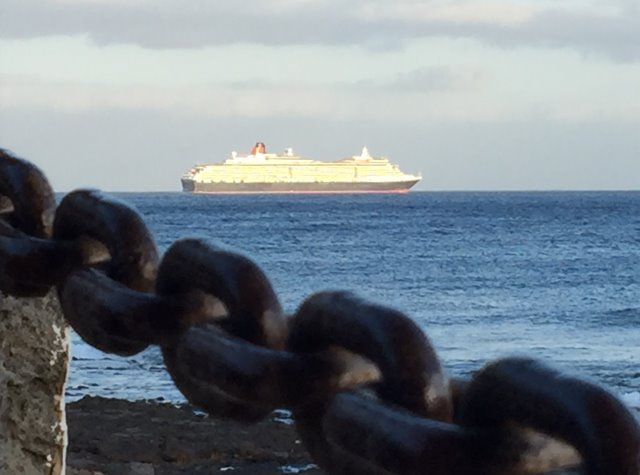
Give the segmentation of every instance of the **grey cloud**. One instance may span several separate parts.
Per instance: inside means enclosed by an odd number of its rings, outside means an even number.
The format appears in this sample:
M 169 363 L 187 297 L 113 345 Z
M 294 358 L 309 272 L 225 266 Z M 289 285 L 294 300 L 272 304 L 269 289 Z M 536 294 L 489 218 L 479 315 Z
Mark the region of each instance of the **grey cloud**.
M 331 90 L 337 92 L 349 92 L 350 94 L 367 93 L 374 91 L 384 92 L 385 91 L 415 93 L 423 93 L 441 91 L 469 89 L 486 77 L 486 72 L 480 69 L 466 66 L 435 66 L 416 69 L 406 72 L 355 81 L 332 84 Z M 222 86 L 235 91 L 271 91 L 275 92 L 285 90 L 290 91 L 298 85 L 294 82 L 278 82 L 256 79 L 215 83 L 212 87 L 218 89 Z M 306 92 L 312 89 L 321 90 L 326 86 L 312 86 L 308 84 L 299 84 Z
M 211 2 L 202 0 L 186 2 L 131 2 L 55 3 L 45 0 L 10 0 L 3 3 L 0 12 L 0 37 L 24 38 L 60 34 L 86 34 L 99 45 L 128 43 L 150 48 L 195 48 L 213 45 L 244 43 L 275 45 L 306 44 L 341 45 L 359 45 L 376 52 L 400 48 L 406 40 L 424 37 L 457 37 L 474 38 L 504 47 L 524 45 L 574 48 L 586 54 L 598 54 L 625 61 L 640 61 L 640 10 L 631 3 L 621 3 L 624 14 L 617 16 L 565 9 L 546 10 L 519 24 L 494 24 L 413 18 L 406 20 L 387 18 L 365 19 L 357 13 L 363 2 L 324 1 L 286 9 L 270 8 L 267 0 L 249 8 L 245 2 Z
M 584 16 L 580 22 L 583 26 L 581 32 L 574 33 L 571 28 L 571 19 L 564 15 L 550 16 L 548 23 L 555 27 L 556 31 L 562 31 L 566 33 L 559 39 L 565 42 L 565 46 L 570 46 L 573 42 L 582 39 L 578 36 L 582 33 L 584 43 L 590 44 L 593 50 L 602 50 L 621 60 L 640 60 L 640 9 L 629 10 L 629 15 L 619 18 L 610 18 L 605 21 L 597 18 Z
M 445 66 L 433 66 L 387 76 L 359 80 L 355 82 L 345 82 L 332 85 L 332 90 L 337 92 L 344 91 L 351 93 L 378 91 L 392 91 L 418 93 L 463 89 L 471 87 L 475 83 L 481 80 L 486 75 L 482 70 L 467 67 Z M 262 91 L 269 90 L 275 91 L 295 87 L 295 83 L 288 83 L 272 82 L 264 80 L 253 79 L 248 81 L 233 81 L 222 83 L 230 89 L 240 91 L 249 91 L 258 89 Z M 309 90 L 310 85 L 304 85 L 304 90 Z M 216 84 L 217 88 L 221 84 Z
M 150 48 L 194 48 L 222 44 L 253 43 L 276 45 L 294 44 L 357 43 L 367 36 L 365 26 L 339 14 L 338 10 L 313 6 L 287 13 L 270 13 L 265 8 L 253 9 L 245 7 L 240 9 L 227 7 L 224 2 L 195 1 L 175 3 L 159 2 L 150 4 L 128 3 L 92 3 L 62 4 L 44 0 L 12 0 L 2 7 L 0 18 L 0 35 L 6 37 L 25 38 L 61 34 L 88 34 L 98 45 L 128 43 Z
M 420 68 L 407 72 L 399 73 L 392 77 L 388 78 L 368 79 L 359 81 L 351 86 L 355 91 L 364 90 L 383 90 L 416 93 L 424 93 L 440 91 L 468 89 L 481 80 L 486 75 L 482 70 L 466 67 L 444 66 L 435 66 L 426 68 Z
M 630 8 L 627 15 L 621 16 L 606 16 L 572 12 L 560 10 L 548 10 L 536 16 L 529 22 L 521 26 L 516 33 L 507 30 L 485 31 L 483 36 L 487 40 L 502 45 L 508 46 L 509 44 L 575 48 L 586 54 L 595 54 L 606 55 L 614 59 L 624 61 L 635 61 L 640 60 L 640 11 Z

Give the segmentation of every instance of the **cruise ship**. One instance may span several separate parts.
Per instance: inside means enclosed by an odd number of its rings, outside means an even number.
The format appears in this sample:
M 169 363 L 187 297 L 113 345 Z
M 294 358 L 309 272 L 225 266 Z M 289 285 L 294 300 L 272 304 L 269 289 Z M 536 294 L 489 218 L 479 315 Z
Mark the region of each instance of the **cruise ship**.
M 321 161 L 296 155 L 290 147 L 280 154 L 267 153 L 264 143 L 258 142 L 246 156 L 233 152 L 230 157 L 220 163 L 196 165 L 184 174 L 181 179 L 183 191 L 199 193 L 362 193 L 367 192 L 390 193 L 405 193 L 421 179 L 420 175 L 407 174 L 401 171 L 398 165 L 392 163 L 384 157 L 372 157 L 365 146 L 359 155 L 335 161 Z

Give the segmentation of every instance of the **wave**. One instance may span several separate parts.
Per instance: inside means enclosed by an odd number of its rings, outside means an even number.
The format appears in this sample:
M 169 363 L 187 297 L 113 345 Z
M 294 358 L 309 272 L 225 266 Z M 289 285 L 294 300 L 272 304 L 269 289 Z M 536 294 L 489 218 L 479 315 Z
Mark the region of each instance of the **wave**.
M 640 392 L 636 391 L 631 391 L 633 392 L 625 393 L 621 394 L 620 397 L 624 403 L 631 407 L 635 409 L 640 409 Z

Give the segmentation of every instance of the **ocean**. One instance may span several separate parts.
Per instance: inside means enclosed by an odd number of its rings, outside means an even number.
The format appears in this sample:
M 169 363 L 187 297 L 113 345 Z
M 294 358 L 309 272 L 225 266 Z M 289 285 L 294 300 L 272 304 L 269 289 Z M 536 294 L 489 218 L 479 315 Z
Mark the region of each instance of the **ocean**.
M 412 317 L 429 337 L 449 375 L 468 376 L 493 359 L 513 355 L 527 355 L 609 388 L 632 407 L 640 410 L 640 222 L 640 192 L 413 192 L 402 195 L 195 195 L 180 193 L 121 193 L 115 195 L 137 209 L 155 237 L 161 253 L 177 238 L 198 237 L 243 253 L 255 260 L 269 277 L 287 312 L 292 313 L 310 293 L 331 289 L 351 290 L 369 300 L 391 306 Z M 67 389 L 67 401 L 91 395 L 137 400 L 185 402 L 165 371 L 157 347 L 128 359 L 106 354 L 87 346 L 73 333 L 71 366 Z

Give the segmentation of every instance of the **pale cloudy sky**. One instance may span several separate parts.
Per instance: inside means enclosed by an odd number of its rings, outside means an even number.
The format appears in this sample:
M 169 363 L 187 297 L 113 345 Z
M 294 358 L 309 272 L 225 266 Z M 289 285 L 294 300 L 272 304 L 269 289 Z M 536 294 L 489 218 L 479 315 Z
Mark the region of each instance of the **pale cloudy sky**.
M 640 0 L 371 0 L 180 0 L 0 0 L 0 146 L 40 165 L 58 192 L 89 186 L 111 191 L 178 191 L 180 175 L 193 164 L 223 160 L 232 150 L 247 151 L 260 140 L 276 151 L 291 146 L 301 154 L 321 159 L 338 159 L 358 152 L 366 144 L 373 155 L 386 155 L 408 172 L 422 172 L 424 178 L 417 190 L 640 189 Z

